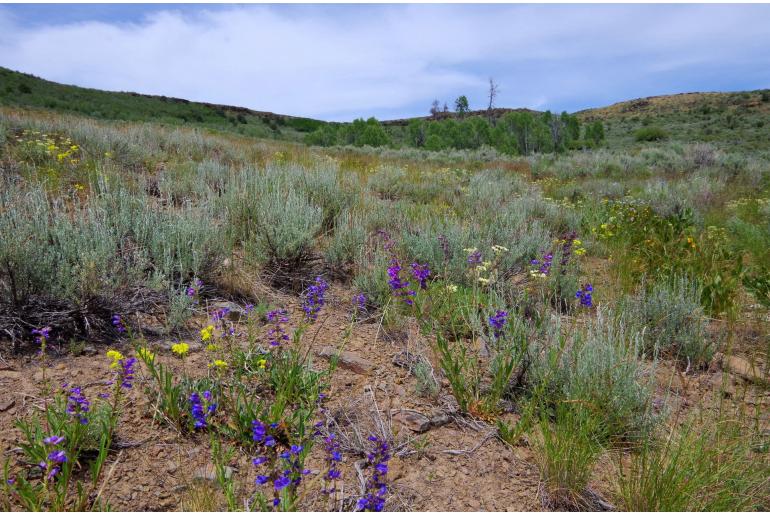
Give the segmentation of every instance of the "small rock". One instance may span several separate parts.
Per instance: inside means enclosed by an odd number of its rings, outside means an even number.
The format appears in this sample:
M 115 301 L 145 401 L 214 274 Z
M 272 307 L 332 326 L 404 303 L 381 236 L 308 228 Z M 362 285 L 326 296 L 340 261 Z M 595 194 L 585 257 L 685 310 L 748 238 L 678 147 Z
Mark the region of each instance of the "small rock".
M 172 474 L 178 469 L 178 465 L 174 462 L 172 461 L 168 461 L 167 463 L 166 470 L 170 473 Z
M 753 382 L 761 382 L 765 380 L 759 367 L 745 359 L 737 356 L 724 356 L 722 362 L 724 368 L 729 371 L 745 380 Z
M 371 362 L 350 351 L 343 351 L 339 356 L 338 365 L 342 368 L 353 371 L 355 373 L 363 375 L 369 375 L 373 366 Z M 325 347 L 317 354 L 321 357 L 329 359 L 336 355 L 337 355 L 337 350 L 331 347 Z
M 392 410 L 393 419 L 409 429 L 417 433 L 422 433 L 431 428 L 431 420 L 421 413 L 411 410 Z
M 42 470 L 39 466 L 35 466 L 28 470 L 27 479 L 33 480 L 36 479 L 40 479 L 42 476 Z
M 0 400 L 0 412 L 4 412 L 8 410 L 15 405 L 15 399 L 13 398 L 8 398 L 10 399 Z
M 227 310 L 226 318 L 233 322 L 237 322 L 240 318 L 245 318 L 247 314 L 245 310 L 237 304 L 233 302 L 225 301 L 220 301 L 209 305 L 215 311 L 223 310 Z
M 393 457 L 388 463 L 388 479 L 393 480 L 401 479 L 404 475 L 405 469 L 405 465 L 402 459 L 398 457 Z
M 95 347 L 91 346 L 85 346 L 82 351 L 83 355 L 90 356 L 96 355 L 97 351 Z
M 430 421 L 432 427 L 439 427 L 447 424 L 451 422 L 452 418 L 447 414 L 442 412 L 433 416 Z

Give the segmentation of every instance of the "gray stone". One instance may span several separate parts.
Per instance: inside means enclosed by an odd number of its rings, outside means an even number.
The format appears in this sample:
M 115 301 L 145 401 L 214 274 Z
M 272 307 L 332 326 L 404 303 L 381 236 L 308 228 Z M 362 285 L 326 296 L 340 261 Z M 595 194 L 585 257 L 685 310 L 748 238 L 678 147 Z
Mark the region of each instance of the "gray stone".
M 240 306 L 234 302 L 224 301 L 220 301 L 214 303 L 209 306 L 212 311 L 216 311 L 224 309 L 229 310 L 225 318 L 233 322 L 238 322 L 241 318 L 245 318 L 247 314 L 245 310 Z

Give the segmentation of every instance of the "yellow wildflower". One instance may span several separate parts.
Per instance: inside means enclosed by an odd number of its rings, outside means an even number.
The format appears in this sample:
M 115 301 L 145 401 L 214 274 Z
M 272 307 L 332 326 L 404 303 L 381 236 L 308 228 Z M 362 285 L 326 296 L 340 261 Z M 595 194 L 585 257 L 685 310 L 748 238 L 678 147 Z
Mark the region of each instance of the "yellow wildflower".
M 202 341 L 206 341 L 210 340 L 213 334 L 214 329 L 214 325 L 209 325 L 201 330 L 200 333 Z
M 579 256 L 584 255 L 586 252 L 585 248 L 577 248 L 579 249 L 575 249 L 574 253 Z
M 145 347 L 142 347 L 138 349 L 136 353 L 139 357 L 145 361 L 150 361 L 148 362 L 154 361 L 155 355 L 153 352 Z
M 457 292 L 458 288 L 458 286 L 453 284 L 450 284 L 446 286 L 446 288 L 450 293 L 454 293 Z
M 212 343 L 207 345 L 206 350 L 209 352 L 214 352 L 218 350 L 218 346 Z
M 119 361 L 124 359 L 124 357 L 119 351 L 115 350 L 109 350 L 106 354 L 108 358 L 112 359 L 112 363 L 110 364 L 110 368 L 117 368 L 119 364 Z
M 171 349 L 173 353 L 177 354 L 179 357 L 184 358 L 188 354 L 190 349 L 188 343 L 181 342 L 176 344 L 172 345 Z
M 485 285 L 489 284 L 490 280 L 489 278 L 479 277 L 478 280 L 480 283 Z
M 264 359 L 259 359 L 257 362 L 259 368 L 264 369 L 266 368 L 266 363 L 267 363 L 266 359 L 262 358 Z
M 211 368 L 216 368 L 220 370 L 223 370 L 228 367 L 228 363 L 222 360 L 218 359 L 217 359 L 210 363 L 209 366 Z

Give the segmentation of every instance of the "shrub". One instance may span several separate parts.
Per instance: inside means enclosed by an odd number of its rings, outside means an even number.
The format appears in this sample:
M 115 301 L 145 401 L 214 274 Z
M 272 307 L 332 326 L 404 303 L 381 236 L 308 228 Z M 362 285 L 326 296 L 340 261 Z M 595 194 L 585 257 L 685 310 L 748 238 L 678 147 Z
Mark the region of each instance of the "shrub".
M 679 360 L 689 368 L 699 368 L 709 362 L 714 352 L 714 344 L 708 338 L 706 331 L 706 323 L 700 302 L 701 294 L 699 286 L 683 277 L 667 281 L 658 282 L 636 296 L 631 304 L 623 309 L 633 320 L 637 320 L 644 338 L 645 352 L 651 354 L 659 351 L 663 354 Z
M 328 240 L 328 244 L 324 251 L 324 259 L 336 276 L 345 276 L 349 270 L 350 266 L 354 263 L 359 251 L 364 247 L 367 237 L 366 231 L 362 225 L 362 218 L 359 214 L 345 210 L 336 218 L 334 231 Z
M 664 140 L 668 138 L 668 134 L 663 128 L 656 126 L 647 126 L 639 129 L 634 133 L 634 137 L 636 141 L 641 142 L 648 142 L 659 141 Z
M 557 336 L 561 329 L 558 324 L 550 330 L 555 332 L 537 345 L 531 345 L 530 364 L 528 379 L 532 389 L 549 406 L 565 401 L 582 403 L 590 408 L 600 420 L 603 434 L 608 440 L 633 440 L 646 438 L 656 423 L 656 418 L 652 413 L 652 397 L 654 382 L 654 374 L 645 372 L 642 361 L 642 347 L 641 336 L 632 330 L 622 318 L 600 310 L 596 320 L 590 321 L 584 330 L 574 330 L 566 336 Z

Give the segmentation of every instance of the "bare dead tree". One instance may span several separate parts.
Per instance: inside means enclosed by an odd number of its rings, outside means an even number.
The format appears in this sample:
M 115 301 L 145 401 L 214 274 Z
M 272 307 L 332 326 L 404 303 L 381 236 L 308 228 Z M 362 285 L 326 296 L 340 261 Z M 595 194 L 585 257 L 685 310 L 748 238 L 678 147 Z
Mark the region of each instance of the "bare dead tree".
M 440 105 L 438 100 L 436 99 L 435 98 L 431 105 L 430 112 L 431 116 L 436 117 L 436 116 L 440 111 Z
M 498 85 L 491 76 L 489 80 L 488 100 L 489 98 L 488 107 L 488 116 L 490 124 L 494 123 L 493 122 L 492 117 L 492 109 L 494 108 L 497 95 L 498 91 Z

